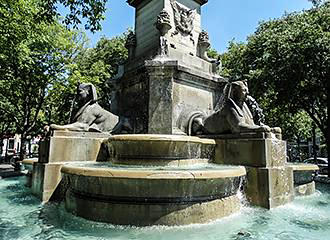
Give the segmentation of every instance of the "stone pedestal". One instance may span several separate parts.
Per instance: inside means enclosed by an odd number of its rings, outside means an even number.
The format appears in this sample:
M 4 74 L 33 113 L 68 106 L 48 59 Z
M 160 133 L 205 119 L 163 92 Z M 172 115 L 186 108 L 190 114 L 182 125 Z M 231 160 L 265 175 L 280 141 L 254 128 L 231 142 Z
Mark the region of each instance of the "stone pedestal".
M 201 30 L 201 6 L 207 2 L 206 0 L 131 0 L 127 2 L 136 9 L 135 24 L 135 32 L 130 34 L 126 46 L 129 51 L 128 61 L 121 67 L 117 76 L 108 83 L 116 87 L 116 110 L 118 115 L 127 117 L 131 122 L 133 133 L 154 134 L 170 134 L 183 135 L 187 133 L 186 125 L 190 115 L 196 112 L 201 112 L 206 115 L 211 113 L 220 97 L 226 80 L 216 73 L 216 60 L 205 57 L 206 49 L 201 54 L 200 46 L 201 38 L 207 34 Z M 166 25 L 166 31 L 162 32 L 158 26 L 162 23 Z M 204 43 L 209 44 L 208 37 L 202 39 Z
M 100 152 L 101 145 L 105 139 L 107 139 L 111 136 L 110 134 L 86 132 L 60 131 L 54 131 L 52 135 L 44 140 L 40 144 L 39 157 L 38 161 L 44 163 L 61 162 L 84 161 L 95 161 L 97 158 L 100 162 L 104 156 L 102 156 L 102 152 Z
M 48 202 L 56 190 L 59 186 L 61 179 L 61 173 L 60 171 L 62 166 L 69 162 L 102 161 L 107 159 L 108 155 L 106 149 L 102 148 L 102 143 L 110 137 L 110 134 L 98 133 L 80 132 L 58 131 L 54 131 L 51 136 L 47 138 L 40 143 L 39 161 L 33 164 L 32 179 L 32 192 L 44 202 Z
M 128 71 L 115 83 L 118 87 L 117 95 L 118 103 L 118 114 L 130 118 L 134 133 L 165 134 L 175 134 L 184 135 L 186 132 L 187 116 L 195 112 L 202 112 L 208 115 L 214 108 L 216 103 L 220 96 L 225 80 L 218 76 L 198 71 L 180 64 L 178 61 L 168 60 L 161 60 L 153 59 L 145 62 L 143 66 L 133 70 Z
M 263 207 L 269 209 L 280 206 L 292 201 L 294 197 L 293 177 L 291 169 L 284 166 L 280 167 L 259 167 L 247 167 L 247 185 L 245 191 L 247 197 L 250 203 L 254 205 Z
M 215 162 L 219 164 L 223 164 L 242 165 L 247 167 L 247 182 L 245 191 L 248 199 L 253 205 L 260 206 L 269 209 L 282 205 L 289 202 L 294 198 L 293 175 L 292 168 L 286 166 L 286 142 L 268 134 L 262 133 L 250 133 L 252 134 L 232 135 L 223 135 L 215 136 L 216 145 L 215 156 Z
M 168 21 L 171 27 L 165 37 L 169 46 L 169 56 L 174 59 L 180 59 L 180 61 L 189 63 L 189 59 L 198 55 L 198 42 L 201 31 L 201 6 L 207 2 L 206 0 L 179 0 L 175 1 L 171 0 L 129 0 L 128 3 L 135 8 L 135 35 L 136 39 L 135 50 L 135 64 L 151 57 L 158 53 L 160 33 L 156 27 L 157 17 L 162 10 L 166 11 L 168 15 Z M 191 10 L 184 15 L 180 16 L 180 12 Z M 178 5 L 180 9 L 176 9 Z M 181 21 L 177 21 L 178 17 Z

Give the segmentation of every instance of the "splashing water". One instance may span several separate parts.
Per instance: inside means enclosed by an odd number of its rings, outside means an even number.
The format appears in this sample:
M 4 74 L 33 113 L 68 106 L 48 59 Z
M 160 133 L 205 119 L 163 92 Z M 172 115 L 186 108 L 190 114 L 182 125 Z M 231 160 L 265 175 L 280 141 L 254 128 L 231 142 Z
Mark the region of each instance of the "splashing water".
M 296 198 L 293 202 L 284 206 L 268 211 L 264 209 L 248 206 L 243 193 L 238 193 L 243 203 L 241 211 L 228 217 L 205 224 L 197 224 L 173 227 L 157 226 L 143 227 L 115 226 L 110 224 L 93 222 L 72 215 L 65 211 L 63 204 L 51 203 L 43 205 L 33 196 L 28 188 L 24 187 L 24 178 L 19 178 L 0 180 L 0 240 L 28 240 L 43 239 L 98 240 L 108 239 L 115 240 L 127 239 L 162 240 L 183 239 L 198 240 L 202 239 L 243 240 L 258 239 L 295 240 L 304 239 L 313 240 L 328 239 L 330 235 L 330 185 L 318 185 L 319 191 L 312 196 Z

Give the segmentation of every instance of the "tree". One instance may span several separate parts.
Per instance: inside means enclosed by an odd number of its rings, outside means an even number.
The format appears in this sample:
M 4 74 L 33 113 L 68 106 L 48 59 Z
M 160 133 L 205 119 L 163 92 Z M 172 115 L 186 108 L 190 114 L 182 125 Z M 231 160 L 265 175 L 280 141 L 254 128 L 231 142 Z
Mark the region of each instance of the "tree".
M 262 94 L 258 91 L 259 87 L 258 83 L 251 82 L 253 73 L 249 67 L 250 62 L 246 61 L 245 56 L 247 49 L 247 44 L 243 43 L 236 43 L 232 40 L 229 44 L 228 51 L 222 54 L 221 58 L 223 63 L 223 67 L 220 73 L 221 75 L 226 77 L 232 81 L 239 79 L 249 79 L 249 84 L 250 94 L 255 98 L 264 111 L 266 123 L 271 126 L 281 126 L 283 133 L 283 138 L 293 142 L 296 139 L 304 139 L 311 135 L 312 128 L 312 120 L 304 111 L 293 112 L 289 111 L 286 106 L 278 105 L 273 104 L 273 100 L 271 97 L 271 91 L 267 94 Z
M 330 59 L 330 2 L 318 3 L 311 9 L 296 13 L 287 14 L 281 18 L 261 23 L 255 33 L 248 38 L 247 44 L 232 44 L 230 49 L 231 53 L 224 57 L 224 72 L 246 78 L 249 80 L 251 90 L 267 107 L 267 109 L 276 109 L 274 117 L 283 115 L 285 120 L 283 113 L 293 116 L 304 113 L 308 115 L 320 130 L 326 140 L 329 153 L 329 131 L 327 102 Z
M 47 22 L 37 21 L 39 17 L 39 0 L 13 1 L 10 0 L 0 4 L 0 68 L 0 115 L 6 116 L 12 123 L 15 132 L 21 134 L 22 148 L 21 154 L 25 153 L 25 142 L 27 135 L 37 131 L 36 126 L 43 116 L 42 110 L 46 100 L 50 86 L 58 81 L 64 81 L 66 74 L 66 67 L 77 48 L 75 41 L 77 33 L 68 30 L 60 24 L 55 22 L 51 24 Z
M 83 18 L 86 19 L 85 29 L 94 32 L 102 29 L 100 22 L 105 19 L 103 15 L 106 10 L 105 3 L 106 5 L 107 0 L 38 0 L 38 18 L 35 20 L 43 21 L 47 21 L 50 23 L 56 22 L 59 16 L 62 16 L 58 11 L 58 6 L 63 5 L 69 11 L 64 17 L 62 22 L 68 26 L 72 26 L 76 29 L 82 23 L 81 19 Z M 14 1 L 10 0 L 8 1 Z
M 69 122 L 74 105 L 74 98 L 76 91 L 77 83 L 91 83 L 96 86 L 98 93 L 98 101 L 105 109 L 110 109 L 111 96 L 110 93 L 113 89 L 107 83 L 109 79 L 113 77 L 117 72 L 118 66 L 124 62 L 127 58 L 128 52 L 125 46 L 127 32 L 119 36 L 111 39 L 103 38 L 100 39 L 94 48 L 83 47 L 75 56 L 72 61 L 68 66 L 68 75 L 66 81 L 57 83 L 50 89 L 47 103 L 48 109 L 48 115 L 51 115 L 51 122 L 64 124 Z

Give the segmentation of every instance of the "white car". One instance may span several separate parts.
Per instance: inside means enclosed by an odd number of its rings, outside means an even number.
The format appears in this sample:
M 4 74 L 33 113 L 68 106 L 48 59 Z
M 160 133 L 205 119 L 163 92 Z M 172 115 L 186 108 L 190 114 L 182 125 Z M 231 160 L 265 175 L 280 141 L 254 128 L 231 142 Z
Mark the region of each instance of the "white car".
M 328 174 L 328 160 L 327 158 L 319 157 L 316 158 L 316 163 L 313 157 L 312 157 L 310 158 L 309 158 L 305 160 L 304 159 L 304 163 L 314 164 L 318 165 L 319 169 L 319 174 L 326 174 L 324 175 Z

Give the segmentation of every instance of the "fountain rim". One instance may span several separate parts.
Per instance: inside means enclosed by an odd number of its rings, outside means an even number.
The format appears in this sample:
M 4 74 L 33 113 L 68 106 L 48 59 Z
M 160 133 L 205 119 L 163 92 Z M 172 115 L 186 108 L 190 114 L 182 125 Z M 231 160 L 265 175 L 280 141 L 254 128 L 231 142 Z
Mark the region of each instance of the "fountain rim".
M 314 164 L 300 163 L 292 163 L 285 165 L 293 169 L 293 171 L 315 171 L 319 170 L 319 167 L 318 166 Z
M 109 138 L 109 140 L 114 141 L 132 141 L 161 142 L 185 142 L 206 144 L 210 144 L 215 145 L 216 143 L 214 139 L 201 138 L 194 136 L 190 136 L 163 134 L 120 134 L 118 135 L 114 135 Z
M 125 169 L 119 169 L 101 168 L 78 166 L 67 165 L 62 167 L 61 172 L 65 174 L 76 175 L 88 177 L 100 177 L 115 178 L 138 179 L 202 179 L 215 179 L 219 178 L 240 177 L 246 175 L 246 171 L 245 167 L 241 166 L 231 166 L 232 168 L 221 169 L 213 170 L 206 170 L 208 171 L 189 169 L 191 170 L 162 170 L 134 169 L 134 171 Z

